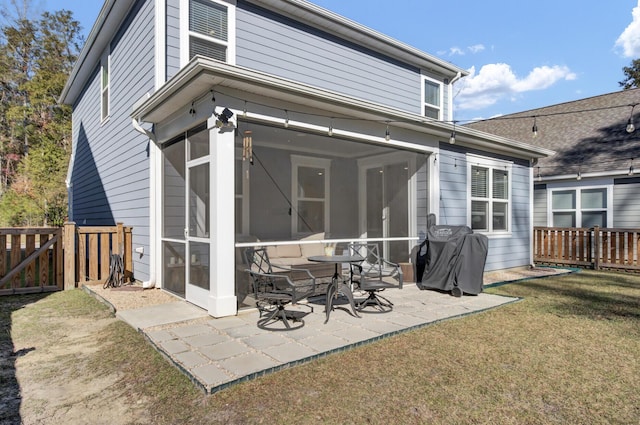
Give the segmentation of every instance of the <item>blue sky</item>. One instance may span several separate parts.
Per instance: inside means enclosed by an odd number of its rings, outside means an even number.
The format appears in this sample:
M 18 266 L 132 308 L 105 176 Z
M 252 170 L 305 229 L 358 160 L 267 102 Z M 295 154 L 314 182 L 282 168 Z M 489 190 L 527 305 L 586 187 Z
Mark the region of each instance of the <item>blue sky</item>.
M 453 2 L 426 0 L 312 0 L 316 4 L 471 72 L 455 86 L 455 120 L 464 121 L 512 113 L 617 91 L 621 89 L 618 83 L 624 78 L 622 68 L 640 57 L 640 0 L 540 0 L 524 3 L 511 0 L 460 0 Z M 71 9 L 88 34 L 100 10 L 102 2 L 98 0 L 42 0 L 47 10 Z

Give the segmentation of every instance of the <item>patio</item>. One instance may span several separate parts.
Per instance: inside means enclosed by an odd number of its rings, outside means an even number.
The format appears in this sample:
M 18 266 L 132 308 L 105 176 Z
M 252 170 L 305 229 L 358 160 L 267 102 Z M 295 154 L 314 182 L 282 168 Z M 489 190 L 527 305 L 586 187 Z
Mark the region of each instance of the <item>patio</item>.
M 453 297 L 447 293 L 419 290 L 415 284 L 409 283 L 401 290 L 388 291 L 388 296 L 395 303 L 393 311 L 379 314 L 362 312 L 361 318 L 351 316 L 346 310 L 338 309 L 333 312 L 328 323 L 324 324 L 325 316 L 323 303 L 314 304 L 314 313 L 305 316 L 305 326 L 297 330 L 282 332 L 265 331 L 257 328 L 258 313 L 254 310 L 240 312 L 237 316 L 218 319 L 211 318 L 206 312 L 184 301 L 177 300 L 173 302 L 115 312 L 118 317 L 143 333 L 153 346 L 207 393 L 214 393 L 234 384 L 306 362 L 337 352 L 442 321 L 484 311 L 514 302 L 519 299 L 482 293 L 477 296 Z M 484 282 L 495 283 L 501 278 L 508 280 L 536 277 L 540 274 L 524 271 L 517 275 L 504 276 L 487 274 Z

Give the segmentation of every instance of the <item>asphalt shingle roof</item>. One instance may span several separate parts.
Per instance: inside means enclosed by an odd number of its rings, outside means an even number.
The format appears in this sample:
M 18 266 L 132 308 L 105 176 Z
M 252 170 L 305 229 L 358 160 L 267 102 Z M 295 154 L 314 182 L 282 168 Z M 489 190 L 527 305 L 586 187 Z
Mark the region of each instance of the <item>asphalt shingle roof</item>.
M 627 171 L 633 158 L 638 160 L 633 162 L 636 169 L 640 169 L 640 89 L 631 89 L 502 116 L 467 124 L 468 127 L 556 151 L 556 155 L 542 159 L 537 163 L 541 177 L 575 174 L 580 170 L 582 173 L 595 172 Z M 633 110 L 633 121 L 637 129 L 630 134 L 625 131 L 632 109 L 632 105 L 637 105 Z M 538 132 L 537 137 L 533 137 L 534 116 Z

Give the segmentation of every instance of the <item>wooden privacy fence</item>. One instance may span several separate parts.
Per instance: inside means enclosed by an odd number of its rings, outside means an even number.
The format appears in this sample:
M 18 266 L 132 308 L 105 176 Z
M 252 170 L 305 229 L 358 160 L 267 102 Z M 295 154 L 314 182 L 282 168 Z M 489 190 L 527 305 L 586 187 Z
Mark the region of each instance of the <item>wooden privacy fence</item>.
M 133 280 L 132 241 L 132 228 L 119 223 L 115 226 L 77 227 L 73 222 L 67 223 L 61 228 L 0 228 L 0 295 L 45 292 L 74 288 L 85 282 L 103 282 L 108 277 L 111 253 L 122 255 L 124 265 L 125 279 Z
M 639 254 L 640 242 L 640 229 L 601 228 L 597 226 L 593 228 L 572 228 L 534 227 L 534 262 L 548 264 L 575 265 L 573 266 L 591 267 L 597 270 L 602 268 L 635 271 L 640 271 L 640 258 Z
M 76 227 L 75 223 L 69 222 L 64 224 L 64 239 L 65 249 L 64 264 L 65 270 L 64 289 L 70 289 L 85 283 L 105 282 L 109 274 L 110 258 L 111 254 L 120 254 L 123 259 L 125 280 L 133 280 L 132 241 L 132 228 L 119 223 L 115 226 L 88 226 Z
M 0 228 L 0 295 L 55 291 L 63 288 L 63 251 L 62 228 Z

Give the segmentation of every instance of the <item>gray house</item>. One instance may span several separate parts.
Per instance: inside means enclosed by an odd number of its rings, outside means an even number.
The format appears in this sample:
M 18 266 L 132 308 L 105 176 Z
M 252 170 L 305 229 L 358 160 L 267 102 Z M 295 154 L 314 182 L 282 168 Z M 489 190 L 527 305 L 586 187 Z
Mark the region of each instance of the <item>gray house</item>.
M 631 89 L 508 115 L 471 124 L 468 127 L 527 142 L 556 151 L 556 155 L 541 159 L 534 165 L 535 187 L 534 196 L 535 226 L 563 227 L 591 227 L 640 228 L 640 89 Z M 534 125 L 537 132 L 534 138 Z
M 207 310 L 215 318 L 234 314 L 246 305 L 246 284 L 240 252 L 244 247 L 268 245 L 275 256 L 300 265 L 311 251 L 350 241 L 376 241 L 387 258 L 404 263 L 425 233 L 428 213 L 435 213 L 439 224 L 466 224 L 490 236 L 488 271 L 531 264 L 533 161 L 552 154 L 551 150 L 452 124 L 452 84 L 467 73 L 460 68 L 303 0 L 106 0 L 60 100 L 73 107 L 73 153 L 68 175 L 70 218 L 80 225 L 106 225 L 119 221 L 133 227 L 133 245 L 143 252 L 135 258 L 134 271 L 136 279 L 159 286 Z

